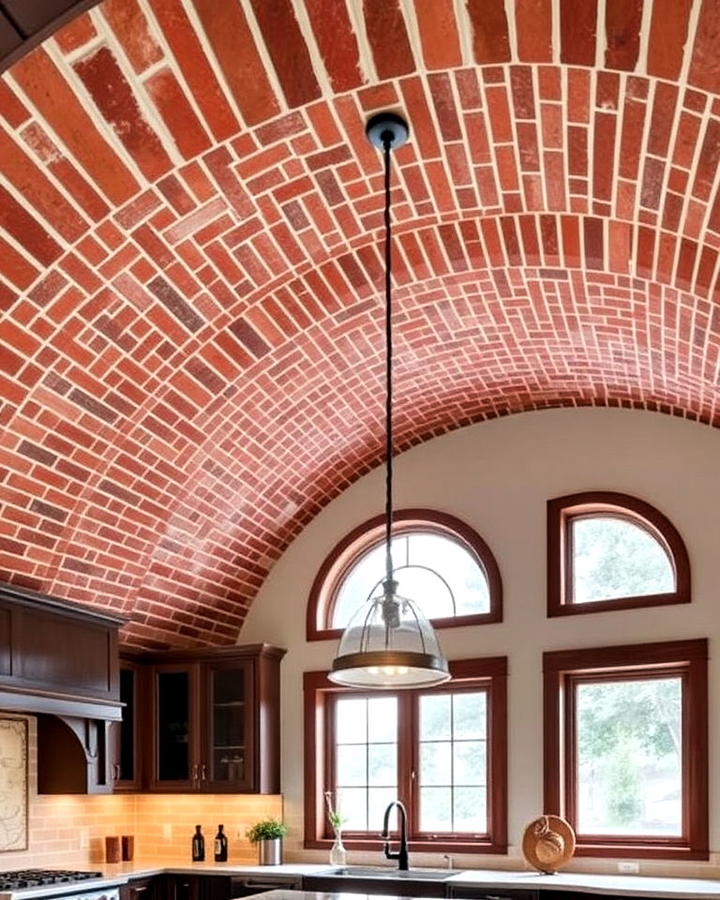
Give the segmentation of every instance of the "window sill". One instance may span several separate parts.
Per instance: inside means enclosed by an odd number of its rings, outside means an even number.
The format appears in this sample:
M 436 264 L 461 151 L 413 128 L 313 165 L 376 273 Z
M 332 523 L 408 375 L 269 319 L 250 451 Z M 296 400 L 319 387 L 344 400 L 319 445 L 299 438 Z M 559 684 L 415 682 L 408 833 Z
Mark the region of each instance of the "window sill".
M 491 854 L 506 855 L 508 851 L 508 844 L 493 843 L 490 839 L 473 842 L 461 838 L 441 840 L 429 838 L 425 840 L 409 840 L 408 848 L 410 853 L 429 853 L 444 852 L 476 854 Z M 382 841 L 379 837 L 375 839 L 351 839 L 343 836 L 343 844 L 346 850 L 371 851 L 377 851 L 382 852 Z M 333 839 L 327 838 L 319 839 L 305 839 L 304 844 L 304 849 L 323 849 L 329 851 L 333 844 Z M 397 843 L 396 839 L 391 839 L 391 845 Z
M 618 858 L 681 860 L 709 860 L 709 851 L 676 844 L 645 844 L 628 842 L 606 843 L 596 843 L 578 838 L 574 854 L 575 857 Z

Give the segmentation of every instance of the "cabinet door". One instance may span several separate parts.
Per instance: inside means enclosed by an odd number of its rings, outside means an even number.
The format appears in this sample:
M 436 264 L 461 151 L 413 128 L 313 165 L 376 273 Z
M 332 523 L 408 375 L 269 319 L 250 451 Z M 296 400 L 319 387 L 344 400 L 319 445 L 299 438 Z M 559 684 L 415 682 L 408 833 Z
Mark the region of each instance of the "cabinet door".
M 120 887 L 120 900 L 158 900 L 159 888 L 159 877 L 151 877 L 149 878 L 133 879 Z
M 151 789 L 158 790 L 178 791 L 197 790 L 199 785 L 199 766 L 197 748 L 197 672 L 195 666 L 168 665 L 154 667 L 152 672 L 153 684 L 153 744 Z
M 449 897 L 467 900 L 538 900 L 538 891 L 527 889 L 512 889 L 485 887 L 472 887 L 461 885 L 452 885 L 449 893 Z M 540 890 L 540 898 L 544 898 L 544 892 Z
M 112 772 L 115 792 L 140 790 L 142 785 L 140 741 L 140 689 L 141 667 L 129 662 L 120 662 L 120 699 L 123 704 L 121 723 L 113 723 L 113 759 Z
M 202 790 L 210 792 L 247 792 L 255 790 L 254 677 L 254 667 L 252 659 L 224 660 L 207 663 L 203 666 L 203 715 L 206 719 L 203 730 L 204 742 L 200 770 Z

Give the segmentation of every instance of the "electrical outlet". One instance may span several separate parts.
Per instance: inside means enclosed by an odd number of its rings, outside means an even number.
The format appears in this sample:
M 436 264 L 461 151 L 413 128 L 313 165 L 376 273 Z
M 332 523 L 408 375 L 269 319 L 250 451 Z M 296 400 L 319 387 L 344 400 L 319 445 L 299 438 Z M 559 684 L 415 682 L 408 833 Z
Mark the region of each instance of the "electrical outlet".
M 639 874 L 639 863 L 636 861 L 622 861 L 617 863 L 617 869 L 619 873 L 628 874 Z
M 79 832 L 79 845 L 80 849 L 87 849 L 89 846 L 89 828 L 80 828 L 78 834 Z
M 162 833 L 163 839 L 168 840 L 172 838 L 172 824 L 164 824 L 162 827 Z

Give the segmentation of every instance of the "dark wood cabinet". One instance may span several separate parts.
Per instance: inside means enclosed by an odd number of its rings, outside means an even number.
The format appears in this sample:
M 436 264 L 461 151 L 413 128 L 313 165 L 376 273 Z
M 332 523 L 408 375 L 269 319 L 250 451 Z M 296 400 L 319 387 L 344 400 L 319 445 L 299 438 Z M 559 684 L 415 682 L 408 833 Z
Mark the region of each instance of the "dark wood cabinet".
M 532 889 L 519 889 L 515 888 L 509 889 L 498 887 L 474 887 L 459 885 L 451 885 L 447 896 L 461 900 L 541 900 L 546 897 L 545 892 Z
M 112 757 L 111 772 L 114 792 L 130 792 L 142 790 L 143 784 L 143 748 L 142 743 L 144 735 L 143 710 L 143 702 L 145 695 L 145 667 L 133 659 L 120 658 L 119 682 L 120 700 L 122 704 L 122 721 L 111 725 L 111 747 Z
M 409 878 L 363 878 L 362 876 L 340 879 L 336 877 L 319 874 L 303 876 L 303 889 L 307 891 L 313 891 L 331 894 L 346 893 L 354 893 L 372 895 L 386 895 L 404 897 L 429 898 L 446 898 L 446 886 L 444 880 L 413 880 Z
M 279 791 L 279 663 L 285 651 L 268 645 L 252 645 L 197 651 L 171 651 L 150 659 L 150 744 L 148 789 L 155 791 L 184 792 L 190 791 L 249 793 L 275 793 Z
M 0 583 L 0 708 L 34 713 L 107 720 L 120 720 L 118 672 L 118 630 L 125 621 L 123 617 L 88 606 L 57 599 L 34 591 Z
M 120 900 L 165 900 L 164 881 L 163 876 L 151 876 L 142 878 L 132 879 L 120 887 Z

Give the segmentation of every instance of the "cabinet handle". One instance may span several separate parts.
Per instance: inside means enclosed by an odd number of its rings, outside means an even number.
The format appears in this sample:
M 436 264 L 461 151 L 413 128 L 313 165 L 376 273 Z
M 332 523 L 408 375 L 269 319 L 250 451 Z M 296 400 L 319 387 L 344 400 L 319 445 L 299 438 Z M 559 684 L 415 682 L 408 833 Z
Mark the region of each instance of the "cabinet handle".
M 207 778 L 207 768 L 206 764 L 202 764 L 201 771 L 201 780 L 206 782 Z
M 191 774 L 191 780 L 195 783 L 198 779 L 198 774 L 199 768 L 198 764 L 194 764 L 192 765 Z
M 115 779 L 119 781 L 121 777 L 121 766 L 118 762 L 114 766 L 115 775 Z

